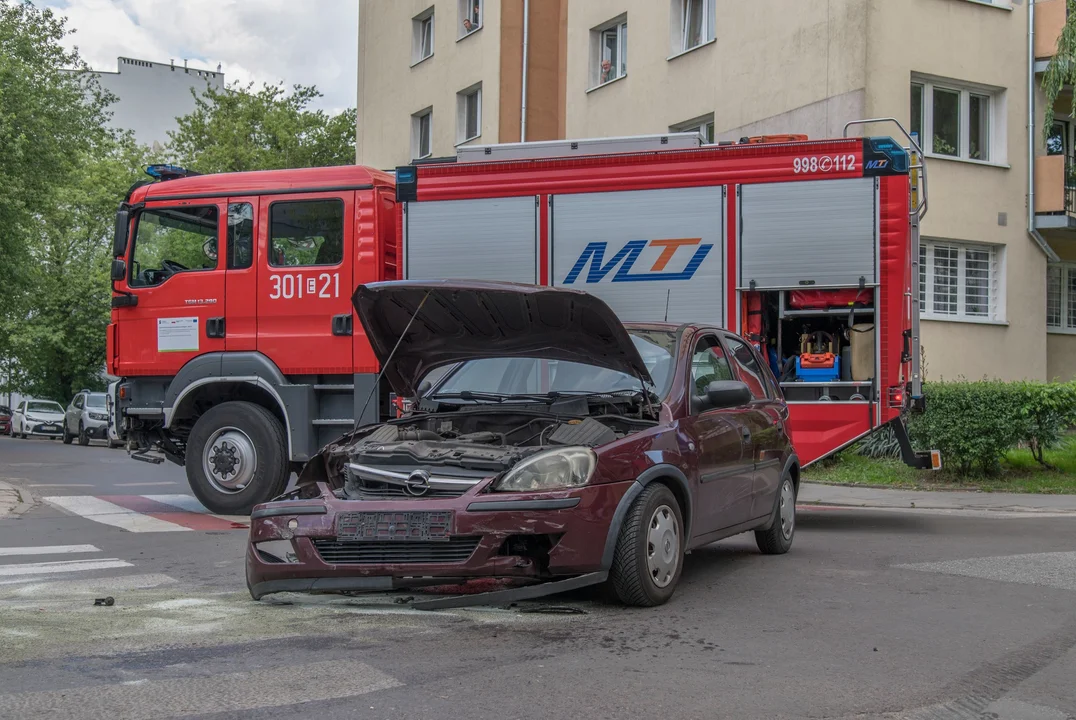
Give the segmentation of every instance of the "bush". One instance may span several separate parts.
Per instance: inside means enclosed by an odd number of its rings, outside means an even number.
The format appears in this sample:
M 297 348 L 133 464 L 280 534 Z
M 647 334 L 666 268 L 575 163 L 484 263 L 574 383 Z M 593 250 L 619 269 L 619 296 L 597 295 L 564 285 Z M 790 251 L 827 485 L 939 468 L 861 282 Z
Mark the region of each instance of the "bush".
M 1022 442 L 1029 447 L 1037 461 L 1045 465 L 1042 450 L 1057 445 L 1064 431 L 1076 421 L 1076 384 L 1057 384 L 1022 382 L 985 381 L 932 383 L 923 386 L 927 411 L 912 418 L 909 428 L 913 441 L 921 447 L 941 450 L 946 465 L 965 475 L 976 469 L 987 474 L 996 473 L 1006 452 Z

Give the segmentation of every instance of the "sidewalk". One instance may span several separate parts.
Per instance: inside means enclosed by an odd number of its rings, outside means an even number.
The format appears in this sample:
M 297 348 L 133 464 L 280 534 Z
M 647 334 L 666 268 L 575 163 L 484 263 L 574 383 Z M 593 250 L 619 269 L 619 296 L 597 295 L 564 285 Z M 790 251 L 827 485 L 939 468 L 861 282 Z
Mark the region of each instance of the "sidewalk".
M 20 491 L 13 486 L 4 482 L 0 482 L 0 519 L 21 511 L 26 508 L 29 501 L 29 494 L 24 498 L 19 492 L 25 493 L 25 491 Z
M 800 489 L 798 500 L 799 504 L 810 504 L 892 509 L 901 508 L 952 510 L 978 510 L 1037 513 L 1076 513 L 1076 495 L 1045 495 L 1014 493 L 993 493 L 958 491 L 921 491 L 824 485 L 805 482 Z

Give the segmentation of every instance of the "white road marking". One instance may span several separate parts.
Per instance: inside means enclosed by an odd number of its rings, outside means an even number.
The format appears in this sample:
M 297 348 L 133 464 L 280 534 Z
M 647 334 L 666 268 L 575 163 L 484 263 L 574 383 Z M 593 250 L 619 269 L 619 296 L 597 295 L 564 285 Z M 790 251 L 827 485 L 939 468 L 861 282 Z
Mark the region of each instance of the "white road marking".
M 174 578 L 163 574 L 143 574 L 84 579 L 47 579 L 37 576 L 6 580 L 0 580 L 0 585 L 21 585 L 4 592 L 0 597 L 30 597 L 38 600 L 44 596 L 69 599 L 73 596 L 97 595 L 104 593 L 155 588 L 164 585 L 172 584 L 177 582 Z
M 113 487 L 146 487 L 170 485 L 175 485 L 179 483 L 173 481 L 157 481 L 153 482 L 139 482 L 117 483 L 113 483 Z
M 193 496 L 181 494 L 150 494 L 141 496 L 147 499 L 175 507 L 190 512 L 213 516 L 225 520 L 249 525 L 250 520 L 249 516 L 233 515 L 221 515 L 213 514 L 206 508 Z
M 88 544 L 81 545 L 46 546 L 26 547 L 0 547 L 0 556 L 41 555 L 63 554 L 96 552 L 100 552 L 99 548 Z
M 16 564 L 10 565 L 0 565 L 0 577 L 10 576 L 37 575 L 86 571 L 127 567 L 133 567 L 132 563 L 115 558 L 96 560 L 82 560 Z
M 133 532 L 160 532 L 188 531 L 192 529 L 128 509 L 93 496 L 58 496 L 42 498 L 46 503 L 93 521 L 109 525 Z
M 127 682 L 0 695 L 0 706 L 13 717 L 47 717 L 54 720 L 107 717 L 113 720 L 149 720 L 159 718 L 164 708 L 169 716 L 181 716 L 235 712 L 352 697 L 401 686 L 398 680 L 364 663 L 352 660 L 333 660 L 300 665 L 288 665 L 244 672 L 206 676 Z
M 53 483 L 40 483 L 36 484 L 30 484 L 29 487 L 46 487 L 69 488 L 73 488 L 94 487 L 90 484 L 75 484 Z

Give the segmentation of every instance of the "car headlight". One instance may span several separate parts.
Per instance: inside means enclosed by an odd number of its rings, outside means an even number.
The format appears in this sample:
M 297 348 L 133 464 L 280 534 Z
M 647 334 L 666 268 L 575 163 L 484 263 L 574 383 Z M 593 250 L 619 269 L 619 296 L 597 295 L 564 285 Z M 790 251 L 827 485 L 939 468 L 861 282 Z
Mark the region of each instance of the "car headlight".
M 90 412 L 89 415 L 90 419 L 100 421 L 104 421 L 108 419 L 108 417 L 106 414 Z
M 591 449 L 583 447 L 569 447 L 539 453 L 519 463 L 494 484 L 494 490 L 514 492 L 539 491 L 578 487 L 588 483 L 596 465 L 596 455 Z
M 257 542 L 255 547 L 263 562 L 276 563 L 298 563 L 298 559 L 291 541 L 287 540 L 272 540 L 274 541 Z

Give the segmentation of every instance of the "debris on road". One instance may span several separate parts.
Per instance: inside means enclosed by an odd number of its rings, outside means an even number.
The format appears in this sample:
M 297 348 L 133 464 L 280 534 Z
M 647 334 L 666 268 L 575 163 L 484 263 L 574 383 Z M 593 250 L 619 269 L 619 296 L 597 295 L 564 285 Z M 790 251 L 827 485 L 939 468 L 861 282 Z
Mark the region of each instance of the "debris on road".
M 94 606 L 106 606 L 110 607 L 114 605 L 115 601 L 112 595 L 104 598 L 96 598 L 94 601 Z

